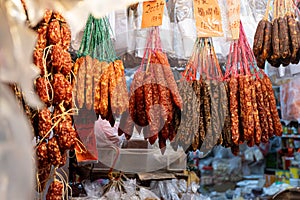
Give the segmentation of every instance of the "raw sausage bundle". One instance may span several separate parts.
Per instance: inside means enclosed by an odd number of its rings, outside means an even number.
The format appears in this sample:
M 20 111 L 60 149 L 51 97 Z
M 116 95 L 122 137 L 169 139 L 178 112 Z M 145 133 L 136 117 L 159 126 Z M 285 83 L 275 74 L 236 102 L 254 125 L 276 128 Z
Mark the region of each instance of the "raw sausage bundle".
M 120 116 L 128 107 L 128 95 L 124 73 L 123 61 L 117 59 L 110 36 L 110 28 L 107 18 L 103 18 L 97 19 L 90 15 L 87 21 L 80 48 L 78 52 L 78 58 L 76 61 L 75 66 L 76 72 L 74 72 L 77 78 L 74 89 L 75 99 L 79 108 L 84 108 L 88 110 L 94 109 L 95 113 L 101 116 L 101 118 L 109 121 L 112 126 L 115 124 L 115 117 Z
M 270 80 L 264 72 L 256 67 L 254 61 L 254 54 L 251 50 L 245 36 L 243 28 L 241 23 L 240 30 L 240 37 L 238 41 L 234 41 L 231 45 L 231 50 L 229 56 L 225 78 L 228 84 L 229 92 L 230 120 L 231 125 L 232 144 L 227 146 L 231 146 L 232 152 L 236 154 L 238 153 L 238 145 L 247 142 L 248 146 L 258 145 L 262 142 L 268 142 L 269 138 L 275 135 L 280 136 L 282 132 L 282 129 L 277 109 L 271 82 Z M 258 51 L 258 45 L 254 51 Z
M 179 82 L 179 92 L 182 98 L 183 106 L 181 116 L 181 121 L 175 141 L 171 145 L 175 150 L 179 145 L 185 149 L 191 148 L 192 150 L 201 149 L 201 151 L 206 152 L 210 151 L 214 145 L 224 143 L 222 132 L 226 116 L 228 115 L 227 97 L 225 85 L 222 81 L 222 74 L 216 57 L 211 39 L 205 38 L 198 38 L 194 46 L 194 50 L 190 60 L 189 61 L 183 74 L 184 79 Z M 197 74 L 200 74 L 199 79 L 197 79 Z
M 180 110 L 182 107 L 182 101 L 166 54 L 162 52 L 158 46 L 154 49 L 147 46 L 145 53 L 145 56 L 147 52 L 148 57 L 144 56 L 148 61 L 145 69 L 142 61 L 140 69 L 135 74 L 130 89 L 130 96 L 128 113 L 126 112 L 122 115 L 119 130 L 119 135 L 124 134 L 128 139 L 132 135 L 133 127 L 134 125 L 138 129 L 143 129 L 144 137 L 152 144 L 157 140 L 163 154 L 165 149 L 167 140 L 171 141 L 175 138 L 180 122 Z M 148 40 L 148 45 L 150 45 L 150 41 L 155 40 L 159 41 L 158 31 L 157 27 L 150 30 Z M 124 120 L 127 120 L 127 124 Z
M 257 67 L 264 69 L 266 59 L 273 67 L 278 67 L 281 65 L 286 66 L 290 64 L 297 64 L 300 59 L 300 42 L 299 38 L 300 32 L 298 24 L 300 22 L 296 20 L 295 9 L 293 5 L 294 2 L 291 0 L 275 0 L 273 3 L 273 19 L 272 24 L 268 19 L 269 9 L 269 3 L 266 10 L 265 16 L 258 24 L 254 38 L 253 48 L 253 52 L 255 56 L 257 63 Z

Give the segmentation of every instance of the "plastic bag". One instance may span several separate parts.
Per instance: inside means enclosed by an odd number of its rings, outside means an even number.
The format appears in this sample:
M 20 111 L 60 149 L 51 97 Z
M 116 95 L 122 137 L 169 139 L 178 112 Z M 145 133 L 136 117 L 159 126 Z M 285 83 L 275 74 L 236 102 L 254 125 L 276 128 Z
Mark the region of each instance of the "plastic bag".
M 175 58 L 182 59 L 184 58 L 184 54 L 183 50 L 184 48 L 183 46 L 182 35 L 179 29 L 179 27 L 177 23 L 172 23 L 173 32 L 174 42 L 174 55 L 173 55 Z
M 156 195 L 151 191 L 142 187 L 141 187 L 139 191 L 139 195 L 140 199 L 144 200 L 147 199 L 159 200 L 159 197 Z
M 254 36 L 257 25 L 257 23 L 254 18 L 254 14 L 253 14 L 249 4 L 248 0 L 246 1 L 241 1 L 241 19 L 244 29 L 244 30 L 247 34 L 246 36 L 249 43 L 251 47 L 253 46 Z
M 136 30 L 135 15 L 135 11 L 134 11 L 131 9 L 129 9 L 128 14 L 128 43 L 127 52 L 132 54 L 134 52 L 136 43 L 135 42 L 136 32 L 135 28 Z
M 195 20 L 194 21 L 193 8 L 193 4 L 192 0 L 177 0 L 175 3 L 175 13 L 174 11 L 175 19 L 175 23 L 174 25 L 176 28 L 174 28 L 174 34 L 176 29 L 177 29 L 180 31 L 179 33 L 181 37 L 182 38 L 175 38 L 174 36 L 174 43 L 175 47 L 177 42 L 180 47 L 180 43 L 182 43 L 182 49 L 177 49 L 177 54 L 181 55 L 183 56 L 178 58 L 187 58 L 192 54 L 193 46 L 197 36 Z M 181 39 L 180 42 L 178 39 Z M 176 48 L 175 51 L 176 53 Z
M 216 146 L 213 149 L 214 158 L 229 158 L 233 157 L 233 155 L 230 150 L 230 149 L 224 147 L 220 145 Z
M 119 191 L 117 191 L 115 187 L 113 187 L 99 199 L 102 200 L 112 200 L 121 199 L 122 195 L 123 194 Z
M 173 46 L 173 34 L 171 28 L 170 17 L 169 19 L 168 11 L 165 4 L 164 14 L 162 24 L 163 25 L 159 26 L 159 30 L 161 41 L 161 45 L 164 52 L 173 53 L 174 53 Z M 145 48 L 146 47 L 147 35 L 149 28 L 141 29 L 142 13 L 143 5 L 141 2 L 138 7 L 136 12 L 137 18 L 135 19 L 136 33 L 136 43 L 135 48 L 136 52 L 136 56 L 142 58 L 144 54 Z
M 113 30 L 114 30 L 115 36 L 114 45 L 117 55 L 121 55 L 127 52 L 128 42 L 128 33 L 129 35 L 128 26 L 128 22 L 127 13 L 125 9 L 121 10 L 119 10 L 114 13 L 115 17 L 115 26 Z
M 163 181 L 157 181 L 159 182 L 154 181 L 154 183 L 151 183 L 151 190 L 158 196 L 163 199 L 168 200 L 179 200 L 178 193 L 179 193 L 178 188 L 176 184 L 176 180 L 167 180 Z
M 298 78 L 293 79 L 289 82 L 285 84 L 282 85 L 280 89 L 280 99 L 281 111 L 282 119 L 287 121 L 298 120 L 299 123 L 300 121 L 300 99 L 299 95 L 300 89 L 300 85 L 299 80 L 300 82 L 300 77 L 296 77 Z
M 88 197 L 101 197 L 103 193 L 103 189 L 100 183 L 97 181 L 92 182 L 88 180 L 84 181 L 83 180 L 83 185 Z
M 115 146 L 120 147 L 121 141 L 121 137 L 119 137 L 117 132 L 119 123 L 115 123 L 114 127 L 111 127 L 111 126 L 107 120 L 103 120 L 100 116 L 97 121 L 95 123 L 94 130 L 96 138 L 97 147 L 100 148 L 111 146 Z
M 252 16 L 256 19 L 255 20 L 257 24 L 264 16 L 266 8 L 267 2 L 267 1 L 250 0 L 248 0 L 249 6 L 249 7 L 252 11 L 253 16 L 252 14 Z

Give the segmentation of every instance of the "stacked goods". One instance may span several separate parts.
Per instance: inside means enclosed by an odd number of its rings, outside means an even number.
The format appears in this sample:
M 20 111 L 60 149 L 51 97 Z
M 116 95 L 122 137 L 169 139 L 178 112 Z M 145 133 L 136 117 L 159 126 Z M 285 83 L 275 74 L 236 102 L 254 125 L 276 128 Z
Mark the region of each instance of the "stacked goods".
M 194 50 L 192 55 L 183 74 L 184 79 L 179 84 L 179 91 L 183 101 L 184 102 L 181 117 L 181 124 L 179 128 L 177 136 L 172 144 L 173 148 L 177 149 L 178 146 L 182 146 L 184 149 L 188 149 L 191 144 L 192 150 L 200 149 L 204 152 L 207 152 L 212 149 L 214 145 L 226 143 L 228 136 L 228 131 L 223 131 L 224 135 L 222 133 L 222 129 L 224 126 L 225 119 L 228 114 L 227 97 L 225 85 L 222 81 L 223 77 L 214 49 L 211 38 L 198 38 L 194 46 Z
M 163 53 L 159 47 L 160 42 L 157 28 L 153 28 L 150 32 L 146 49 L 143 61 L 147 58 L 146 68 L 143 62 L 141 66 L 134 76 L 130 89 L 129 109 L 122 115 L 119 128 L 119 135 L 125 134 L 126 138 L 130 140 L 134 125 L 139 132 L 143 129 L 144 138 L 149 140 L 150 144 L 153 144 L 158 138 L 159 145 L 163 153 L 166 146 L 166 142 L 169 138 L 170 142 L 175 138 L 178 127 L 180 123 L 180 110 L 182 107 L 182 100 L 179 94 L 173 74 L 168 61 L 167 55 Z M 155 42 L 156 46 L 155 49 L 151 48 L 151 42 Z
M 69 49 L 71 37 L 71 32 L 64 18 L 58 13 L 47 9 L 43 19 L 36 28 L 38 35 L 37 41 L 33 55 L 34 64 L 39 67 L 41 71 L 40 75 L 35 82 L 35 89 L 40 98 L 47 106 L 43 109 L 39 109 L 34 118 L 34 125 L 36 132 L 38 143 L 36 148 L 37 166 L 37 189 L 39 192 L 43 191 L 50 174 L 51 166 L 55 168 L 62 166 L 66 163 L 66 151 L 74 148 L 76 143 L 79 139 L 76 131 L 73 126 L 72 115 L 74 114 L 72 92 L 73 89 L 72 84 L 73 77 L 71 75 L 71 70 L 73 70 L 73 64 L 70 54 L 67 50 Z
M 78 55 L 79 58 L 76 60 L 74 73 L 77 77 L 76 87 L 74 85 L 74 94 L 78 107 L 90 110 L 94 109 L 95 113 L 110 122 L 112 126 L 115 122 L 114 116 L 120 116 L 128 107 L 128 93 L 126 87 L 126 81 L 125 79 L 123 62 L 117 59 L 110 36 L 110 26 L 107 18 L 103 18 L 97 19 L 90 15 L 87 22 Z
M 241 24 L 239 40 L 232 43 L 230 48 L 230 52 L 227 64 L 227 68 L 225 76 L 225 80 L 227 80 L 229 92 L 231 132 L 232 137 L 232 142 L 231 146 L 233 153 L 237 154 L 238 150 L 238 145 L 247 142 L 248 146 L 253 146 L 255 144 L 260 144 L 260 142 L 268 142 L 269 138 L 275 135 L 280 136 L 282 133 L 282 129 L 281 124 L 276 106 L 276 103 L 272 87 L 271 81 L 263 71 L 258 69 L 255 65 L 255 59 L 245 35 L 243 28 Z
M 268 6 L 267 8 L 265 16 L 259 23 L 256 30 L 253 47 L 253 52 L 257 61 L 257 66 L 263 69 L 265 65 L 266 59 L 272 66 L 277 67 L 281 65 L 286 66 L 290 64 L 297 64 L 300 59 L 300 22 L 296 19 L 295 10 L 297 10 L 292 0 L 274 0 L 273 9 L 273 19 L 272 24 L 268 19 Z

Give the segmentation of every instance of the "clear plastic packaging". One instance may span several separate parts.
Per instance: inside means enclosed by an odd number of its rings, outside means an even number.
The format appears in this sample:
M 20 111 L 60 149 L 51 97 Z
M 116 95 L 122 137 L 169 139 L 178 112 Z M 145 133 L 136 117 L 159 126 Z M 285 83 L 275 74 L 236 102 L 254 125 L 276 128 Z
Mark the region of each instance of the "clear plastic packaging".
M 88 197 L 97 198 L 97 197 L 100 198 L 102 196 L 103 192 L 103 188 L 99 182 L 97 181 L 92 182 L 89 180 L 85 180 L 84 182 L 83 180 L 83 185 Z
M 128 38 L 129 34 L 128 29 L 128 20 L 127 13 L 126 9 L 121 10 L 115 11 L 115 26 L 113 30 L 114 30 L 115 36 L 114 45 L 117 55 L 121 55 L 126 52 L 127 52 L 128 44 Z
M 140 58 L 143 58 L 144 53 L 146 44 L 147 36 L 147 35 L 149 28 L 147 28 L 141 29 L 142 13 L 143 6 L 141 2 L 137 8 L 135 21 L 136 33 L 135 44 L 136 56 Z M 165 4 L 164 14 L 162 24 L 159 28 L 159 31 L 161 40 L 162 50 L 165 52 L 169 53 L 174 54 L 173 45 L 174 40 L 173 39 L 173 31 L 172 33 L 170 18 Z
M 180 49 L 175 49 L 176 54 L 181 56 L 183 56 L 178 58 L 188 58 L 192 54 L 193 46 L 197 36 L 196 27 L 196 26 L 193 13 L 193 1 L 191 0 L 177 0 L 175 3 L 175 7 L 174 16 L 175 22 L 174 26 L 176 26 L 176 28 L 174 28 L 174 32 L 178 30 L 181 37 L 177 39 L 174 38 L 174 45 L 178 44 L 179 47 L 181 42 L 182 48 Z
M 300 77 L 296 77 L 289 82 L 285 84 L 283 84 L 280 88 L 280 99 L 281 111 L 282 119 L 288 121 L 296 120 L 300 123 L 300 99 L 299 95 L 300 89 Z

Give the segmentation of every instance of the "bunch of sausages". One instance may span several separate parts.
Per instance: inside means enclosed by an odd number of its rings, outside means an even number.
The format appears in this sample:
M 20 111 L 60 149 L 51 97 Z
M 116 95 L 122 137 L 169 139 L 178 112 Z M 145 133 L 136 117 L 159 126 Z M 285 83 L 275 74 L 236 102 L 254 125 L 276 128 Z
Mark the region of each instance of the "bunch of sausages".
M 265 65 L 266 59 L 272 66 L 277 67 L 281 65 L 286 66 L 290 64 L 297 64 L 300 59 L 300 24 L 299 20 L 296 20 L 295 9 L 294 5 L 292 0 L 275 0 L 273 6 L 274 10 L 273 15 L 273 20 L 271 23 L 268 19 L 267 11 L 266 16 L 260 21 L 257 27 L 254 39 L 253 52 L 256 58 L 257 62 L 257 66 L 263 69 Z
M 70 53 L 68 51 L 71 41 L 71 32 L 64 18 L 57 12 L 47 10 L 44 15 L 43 19 L 36 28 L 38 34 L 37 41 L 33 55 L 34 64 L 39 67 L 41 71 L 40 75 L 35 82 L 35 89 L 41 100 L 45 103 L 46 107 L 39 110 L 35 117 L 34 124 L 36 128 L 36 134 L 39 141 L 36 148 L 37 166 L 37 189 L 40 193 L 45 189 L 45 185 L 50 176 L 51 166 L 58 167 L 63 166 L 66 162 L 67 156 L 66 151 L 74 148 L 79 136 L 74 128 L 71 113 L 67 111 L 72 108 L 74 104 L 72 94 L 73 87 L 71 82 L 75 79 L 71 75 L 71 70 L 73 70 L 73 65 Z M 53 182 L 53 187 L 48 192 L 47 199 L 54 199 L 50 197 L 56 186 Z
M 182 105 L 182 101 L 166 54 L 159 50 L 152 50 L 148 58 L 149 65 L 145 71 L 141 69 L 135 73 L 130 89 L 129 109 L 122 115 L 118 131 L 120 135 L 125 134 L 126 138 L 130 139 L 134 127 L 134 125 L 139 132 L 143 129 L 144 138 L 149 140 L 150 144 L 153 144 L 158 138 L 159 145 L 163 153 L 166 146 L 166 142 L 169 138 L 170 142 L 175 138 L 180 122 L 180 117 Z
M 76 60 L 74 74 L 78 75 L 77 78 L 76 84 L 73 91 L 77 103 L 79 108 L 85 108 L 89 110 L 94 109 L 95 113 L 101 116 L 102 119 L 107 119 L 111 124 L 113 126 L 115 122 L 115 118 L 123 113 L 128 107 L 128 92 L 126 86 L 126 82 L 123 63 L 121 60 L 116 60 L 113 62 L 108 63 L 104 61 L 100 61 L 96 58 L 93 58 L 87 55 L 88 56 L 81 57 Z
M 231 140 L 232 138 L 231 144 L 232 152 L 237 154 L 239 149 L 238 145 L 246 142 L 250 147 L 261 142 L 268 142 L 269 138 L 275 135 L 280 136 L 282 133 L 282 128 L 278 112 L 276 106 L 276 102 L 271 82 L 267 75 L 261 70 L 255 67 L 255 59 L 248 42 L 247 41 L 241 23 L 240 39 L 231 44 L 231 50 L 227 65 L 227 69 L 225 77 L 228 83 L 229 95 L 230 118 Z
M 123 62 L 117 59 L 110 36 L 108 19 L 104 18 L 97 19 L 90 15 L 87 22 L 79 51 L 79 57 L 76 61 L 74 69 L 74 73 L 77 77 L 76 85 L 74 88 L 74 94 L 78 107 L 90 110 L 94 109 L 95 113 L 101 116 L 101 118 L 109 121 L 112 126 L 114 125 L 116 117 L 120 116 L 128 107 L 128 92 L 126 86 L 126 79 L 125 79 Z
M 223 143 L 223 135 L 221 134 L 225 116 L 228 115 L 227 96 L 224 83 L 222 81 L 222 74 L 216 57 L 211 39 L 205 38 L 198 38 L 195 44 L 193 54 L 187 65 L 186 69 L 183 73 L 184 80 L 179 82 L 179 89 L 183 102 L 183 107 L 181 117 L 181 124 L 174 142 L 170 144 L 176 150 L 179 145 L 185 149 L 191 148 L 193 150 L 200 149 L 204 151 L 208 151 L 212 149 L 214 145 Z

